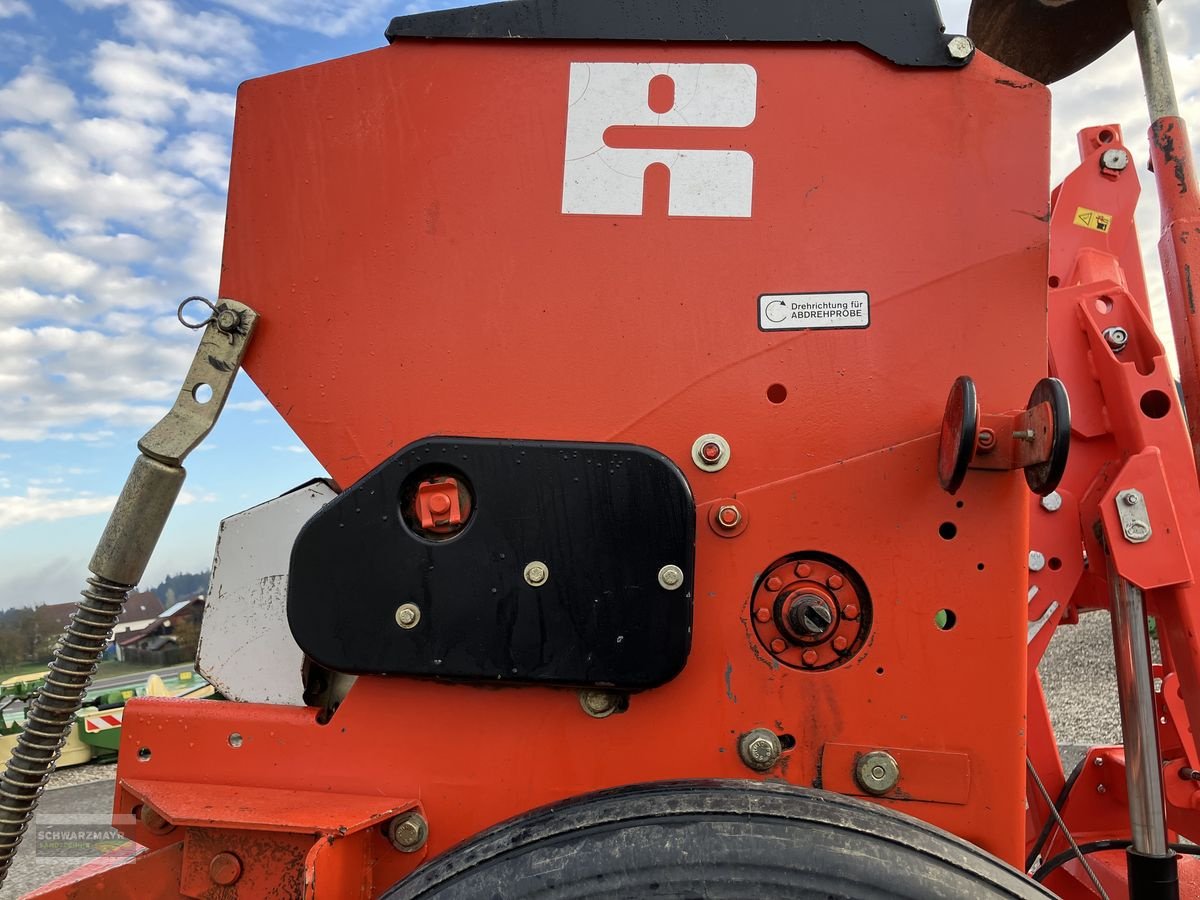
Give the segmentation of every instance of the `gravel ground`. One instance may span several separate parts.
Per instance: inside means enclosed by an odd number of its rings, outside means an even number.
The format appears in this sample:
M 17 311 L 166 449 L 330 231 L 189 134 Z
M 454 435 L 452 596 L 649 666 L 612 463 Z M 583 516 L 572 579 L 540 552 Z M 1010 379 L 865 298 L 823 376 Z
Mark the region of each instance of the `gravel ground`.
M 1039 669 L 1066 766 L 1072 767 L 1090 745 L 1121 742 L 1109 616 L 1106 612 L 1083 613 L 1078 625 L 1058 628 Z M 104 817 L 111 809 L 115 764 L 78 766 L 54 773 L 41 807 L 42 813 Z M 8 880 L 0 892 L 0 900 L 12 900 L 76 866 L 77 860 L 46 859 L 36 853 L 32 840 L 23 845 Z

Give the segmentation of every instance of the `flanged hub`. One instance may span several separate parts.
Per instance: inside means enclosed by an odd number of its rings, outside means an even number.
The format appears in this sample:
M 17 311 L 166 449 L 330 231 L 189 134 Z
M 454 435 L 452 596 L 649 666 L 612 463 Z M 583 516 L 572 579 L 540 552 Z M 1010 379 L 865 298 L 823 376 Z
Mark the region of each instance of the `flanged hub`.
M 763 573 L 751 601 L 751 622 L 758 638 L 774 658 L 791 667 L 809 670 L 828 670 L 849 661 L 864 645 L 871 626 L 871 602 L 864 583 L 854 570 L 842 561 L 820 553 L 805 553 L 790 556 L 776 562 Z

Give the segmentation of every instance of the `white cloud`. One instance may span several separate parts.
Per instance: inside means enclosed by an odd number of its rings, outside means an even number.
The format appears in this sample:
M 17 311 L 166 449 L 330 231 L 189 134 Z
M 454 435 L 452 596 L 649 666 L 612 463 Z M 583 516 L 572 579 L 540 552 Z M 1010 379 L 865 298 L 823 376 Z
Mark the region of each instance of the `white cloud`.
M 221 4 L 243 13 L 272 23 L 315 32 L 332 37 L 344 35 L 352 29 L 378 21 L 378 33 L 381 34 L 389 19 L 390 0 L 218 0 Z
M 68 87 L 48 74 L 44 69 L 35 65 L 28 65 L 20 70 L 17 76 L 0 90 L 0 119 L 10 119 L 30 123 L 50 123 L 69 118 L 74 115 L 76 103 L 74 95 Z M 0 7 L 0 18 L 3 18 L 2 7 Z
M 25 0 L 0 0 L 0 19 L 11 18 L 19 15 L 32 18 L 33 14 L 28 4 Z
M 307 454 L 309 451 L 303 445 L 292 444 L 294 445 L 278 446 L 273 446 L 272 449 L 276 451 L 300 454 Z
M 38 522 L 46 522 L 110 512 L 115 503 L 116 496 L 98 497 L 85 496 L 65 497 L 55 497 L 44 489 L 29 487 L 24 495 L 14 495 L 0 496 L 0 529 Z

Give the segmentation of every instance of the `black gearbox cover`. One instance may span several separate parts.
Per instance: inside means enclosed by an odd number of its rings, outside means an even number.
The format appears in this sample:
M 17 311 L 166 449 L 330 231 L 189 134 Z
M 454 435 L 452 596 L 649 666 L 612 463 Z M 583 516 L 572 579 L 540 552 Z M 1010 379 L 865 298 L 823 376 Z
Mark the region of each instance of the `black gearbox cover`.
M 334 671 L 640 689 L 661 685 L 682 671 L 691 643 L 695 526 L 695 507 L 687 481 L 672 461 L 652 449 L 631 445 L 431 437 L 405 447 L 319 511 L 301 530 L 292 549 L 288 585 L 288 620 L 297 644 L 314 660 Z M 402 512 L 422 480 L 449 474 L 467 486 L 473 503 L 464 527 L 451 537 L 438 540 L 418 532 Z M 407 631 L 397 624 L 396 609 L 407 602 L 420 607 L 419 622 Z M 538 588 L 527 584 L 523 570 L 532 561 L 544 562 L 550 577 Z M 683 581 L 673 591 L 660 586 L 658 574 L 665 564 L 680 567 Z

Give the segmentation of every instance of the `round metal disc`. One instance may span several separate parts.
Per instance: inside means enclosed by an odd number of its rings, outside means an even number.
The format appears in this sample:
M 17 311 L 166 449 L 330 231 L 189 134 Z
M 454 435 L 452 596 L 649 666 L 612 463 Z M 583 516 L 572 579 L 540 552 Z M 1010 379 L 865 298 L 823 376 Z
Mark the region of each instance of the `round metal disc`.
M 1017 71 L 1046 84 L 1065 78 L 1099 58 L 1121 41 L 1133 29 L 1125 0 L 973 0 L 969 12 L 968 34 L 978 49 Z
M 1069 452 L 1071 427 L 1069 399 L 1063 383 L 1055 378 L 1046 378 L 1037 382 L 1026 407 L 1031 409 L 1043 402 L 1049 403 L 1052 415 L 1051 430 L 1051 446 L 1049 458 L 1045 463 L 1027 467 L 1024 471 L 1027 484 L 1034 493 L 1044 496 L 1054 491 L 1063 477 Z
M 959 376 L 952 385 L 941 427 L 938 463 L 938 476 L 941 487 L 953 495 L 961 487 L 970 463 L 973 457 L 978 436 L 979 416 L 976 388 L 970 376 Z

